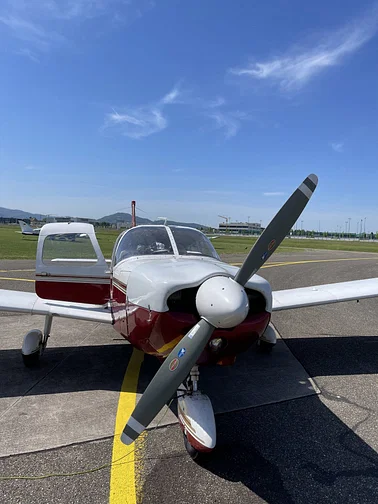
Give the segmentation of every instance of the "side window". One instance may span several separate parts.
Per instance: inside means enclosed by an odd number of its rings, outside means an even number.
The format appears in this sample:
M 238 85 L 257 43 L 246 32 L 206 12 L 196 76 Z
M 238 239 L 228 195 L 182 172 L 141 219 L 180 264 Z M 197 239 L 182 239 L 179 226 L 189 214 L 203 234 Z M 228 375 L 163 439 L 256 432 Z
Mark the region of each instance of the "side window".
M 97 256 L 89 236 L 86 234 L 67 234 L 55 234 L 49 235 L 44 239 L 42 258 L 44 264 L 68 264 L 76 263 L 81 266 L 90 266 L 97 262 Z

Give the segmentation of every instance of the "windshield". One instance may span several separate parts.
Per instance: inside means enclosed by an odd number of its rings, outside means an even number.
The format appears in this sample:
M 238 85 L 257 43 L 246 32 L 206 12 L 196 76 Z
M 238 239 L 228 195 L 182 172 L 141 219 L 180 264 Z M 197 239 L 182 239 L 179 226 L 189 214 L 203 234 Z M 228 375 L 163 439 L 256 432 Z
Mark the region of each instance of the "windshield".
M 219 257 L 213 246 L 207 237 L 196 229 L 171 226 L 170 227 L 180 255 L 201 255 L 219 259 Z
M 115 256 L 115 264 L 124 259 L 135 256 L 165 254 L 173 254 L 173 250 L 171 244 L 167 231 L 164 227 L 154 226 L 138 226 L 127 231 L 120 241 Z

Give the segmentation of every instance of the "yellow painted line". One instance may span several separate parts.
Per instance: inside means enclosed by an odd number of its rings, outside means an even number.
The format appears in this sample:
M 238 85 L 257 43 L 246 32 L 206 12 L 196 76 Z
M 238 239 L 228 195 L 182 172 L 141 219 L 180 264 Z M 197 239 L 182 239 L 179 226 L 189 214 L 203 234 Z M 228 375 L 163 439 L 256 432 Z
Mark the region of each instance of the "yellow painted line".
M 0 270 L 0 273 L 17 272 L 33 272 L 36 270 L 34 269 L 12 269 L 10 270 Z
M 169 350 L 173 349 L 176 344 L 185 336 L 183 335 L 179 335 L 179 336 L 175 338 L 175 339 L 161 347 L 162 348 L 157 349 L 157 352 L 162 353 L 162 354 Z
M 144 358 L 143 352 L 134 349 L 129 362 L 124 378 L 119 398 L 118 406 L 115 424 L 115 434 L 113 442 L 112 461 L 110 480 L 110 485 L 109 504 L 136 504 L 135 463 L 135 442 L 128 446 L 121 442 L 120 437 L 126 422 L 134 410 L 136 403 L 137 394 L 136 394 L 140 368 Z
M 349 261 L 374 260 L 378 260 L 377 256 L 373 258 L 368 257 L 364 257 L 362 258 L 346 258 L 332 259 L 314 260 L 292 261 L 276 263 L 269 263 L 261 267 L 261 269 L 289 265 L 313 263 L 334 262 Z M 240 266 L 244 263 L 233 263 L 230 265 L 236 266 Z
M 0 280 L 9 280 L 14 281 L 31 282 L 35 282 L 35 280 L 29 279 L 18 278 L 10 277 L 0 277 Z

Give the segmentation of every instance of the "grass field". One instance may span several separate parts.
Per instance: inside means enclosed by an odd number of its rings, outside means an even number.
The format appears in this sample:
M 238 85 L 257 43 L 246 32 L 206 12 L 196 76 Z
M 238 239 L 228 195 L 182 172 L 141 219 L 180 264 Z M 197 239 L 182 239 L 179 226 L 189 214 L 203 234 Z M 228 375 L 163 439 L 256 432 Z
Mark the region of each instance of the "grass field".
M 36 256 L 36 249 L 38 240 L 38 236 L 31 236 L 23 235 L 17 232 L 20 230 L 19 226 L 8 226 L 0 226 L 0 259 L 34 259 Z M 119 233 L 117 230 L 101 230 L 96 233 L 97 239 L 105 257 L 110 258 L 112 253 L 113 247 L 116 239 Z
M 36 249 L 38 238 L 37 236 L 24 236 L 17 232 L 20 228 L 17 226 L 3 226 L 0 226 L 0 259 L 34 259 L 36 255 Z M 378 243 L 360 242 L 336 240 L 323 240 L 301 239 L 290 238 L 292 239 L 285 239 L 282 245 L 278 248 L 277 252 L 286 252 L 302 251 L 308 249 L 321 249 L 351 251 L 368 252 L 373 252 L 378 253 Z M 221 236 L 211 241 L 219 254 L 243 253 L 247 253 L 255 242 L 257 238 L 251 238 L 232 236 Z M 96 234 L 101 248 L 105 257 L 110 258 L 112 253 L 113 247 L 119 231 L 115 230 L 99 230 Z

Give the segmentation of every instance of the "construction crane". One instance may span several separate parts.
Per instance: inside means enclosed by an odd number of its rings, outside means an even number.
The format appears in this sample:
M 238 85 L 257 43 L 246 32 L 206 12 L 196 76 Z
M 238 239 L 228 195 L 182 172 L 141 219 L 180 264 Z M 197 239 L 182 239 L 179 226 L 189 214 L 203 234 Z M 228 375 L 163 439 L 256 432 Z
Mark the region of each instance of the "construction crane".
M 228 233 L 228 225 L 229 221 L 231 218 L 232 217 L 227 217 L 219 215 L 217 216 L 225 220 L 226 224 L 226 233 Z

